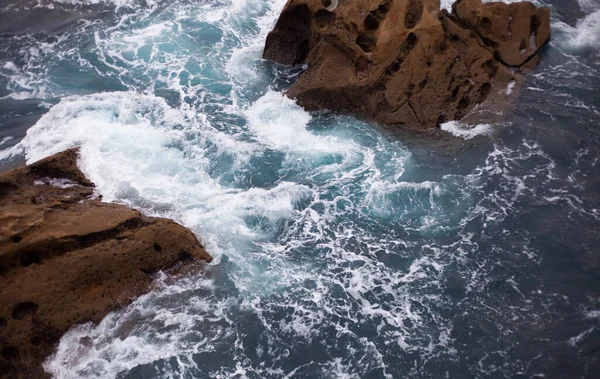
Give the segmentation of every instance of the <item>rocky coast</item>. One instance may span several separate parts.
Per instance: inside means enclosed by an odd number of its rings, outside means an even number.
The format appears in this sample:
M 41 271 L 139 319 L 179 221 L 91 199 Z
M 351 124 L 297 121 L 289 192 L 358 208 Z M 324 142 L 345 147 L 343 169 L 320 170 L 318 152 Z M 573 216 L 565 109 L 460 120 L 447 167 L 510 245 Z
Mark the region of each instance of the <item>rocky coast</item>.
M 51 354 L 61 336 L 74 325 L 90 322 L 98 322 L 108 313 L 127 304 L 150 289 L 154 276 L 158 272 L 212 259 L 192 232 L 171 220 L 147 217 L 124 205 L 104 203 L 94 190 L 94 186 L 77 167 L 78 149 L 71 149 L 29 165 L 0 174 L 0 296 L 0 378 L 41 378 L 49 375 L 42 369 L 42 362 Z

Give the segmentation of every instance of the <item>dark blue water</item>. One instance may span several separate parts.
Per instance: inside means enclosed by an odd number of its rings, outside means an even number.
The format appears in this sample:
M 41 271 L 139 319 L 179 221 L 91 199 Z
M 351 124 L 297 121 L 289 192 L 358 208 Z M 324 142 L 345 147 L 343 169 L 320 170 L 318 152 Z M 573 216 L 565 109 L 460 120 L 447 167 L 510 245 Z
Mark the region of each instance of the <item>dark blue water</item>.
M 2 2 L 0 37 L 0 165 L 4 169 L 75 146 L 81 146 L 80 168 L 94 181 L 105 200 L 128 204 L 150 215 L 168 216 L 188 226 L 201 238 L 217 260 L 203 272 L 173 279 L 158 275 L 155 290 L 97 325 L 80 325 L 67 334 L 45 367 L 57 378 L 536 378 L 600 378 L 600 3 L 596 0 L 544 2 L 552 11 L 553 40 L 542 52 L 540 65 L 526 78 L 518 102 L 491 125 L 456 125 L 439 138 L 417 137 L 328 112 L 309 114 L 281 95 L 302 70 L 260 60 L 264 40 L 285 1 L 276 1 L 42 0 L 35 2 Z

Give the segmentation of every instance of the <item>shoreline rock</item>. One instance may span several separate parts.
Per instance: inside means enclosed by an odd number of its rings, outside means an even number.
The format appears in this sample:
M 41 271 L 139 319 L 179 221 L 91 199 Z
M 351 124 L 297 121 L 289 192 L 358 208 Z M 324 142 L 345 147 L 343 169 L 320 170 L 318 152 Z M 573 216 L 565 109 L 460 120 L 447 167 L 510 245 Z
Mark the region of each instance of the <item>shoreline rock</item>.
M 306 63 L 308 67 L 286 94 L 308 111 L 327 109 L 350 113 L 386 124 L 417 130 L 427 130 L 447 121 L 462 119 L 476 107 L 497 105 L 510 100 L 519 91 L 521 80 L 520 73 L 530 71 L 537 63 L 539 50 L 550 38 L 549 8 L 536 8 L 531 2 L 482 4 L 481 0 L 457 0 L 452 7 L 452 13 L 440 9 L 440 0 L 372 0 L 356 1 L 318 0 L 288 0 L 273 30 L 267 37 L 263 57 L 284 64 Z
M 71 149 L 35 163 L 0 174 L 0 318 L 0 378 L 40 378 L 50 376 L 42 369 L 42 363 L 53 351 L 61 336 L 72 326 L 90 321 L 98 322 L 108 313 L 131 302 L 134 298 L 148 291 L 155 272 L 198 261 L 208 262 L 212 259 L 192 232 L 170 220 L 146 217 L 139 212 L 122 205 L 103 203 L 94 194 L 94 186 L 77 167 L 78 150 Z

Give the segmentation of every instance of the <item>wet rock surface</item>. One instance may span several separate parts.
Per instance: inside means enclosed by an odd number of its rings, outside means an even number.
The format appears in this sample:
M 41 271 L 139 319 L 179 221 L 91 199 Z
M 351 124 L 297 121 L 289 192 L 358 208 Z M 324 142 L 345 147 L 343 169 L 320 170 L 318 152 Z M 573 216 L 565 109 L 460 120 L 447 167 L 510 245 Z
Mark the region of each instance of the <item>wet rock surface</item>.
M 439 0 L 370 0 L 356 1 L 318 0 L 289 0 L 274 29 L 267 38 L 263 57 L 285 64 L 307 63 L 308 68 L 286 94 L 308 110 L 326 109 L 352 113 L 387 124 L 418 130 L 427 130 L 449 120 L 460 120 L 480 104 L 491 105 L 507 101 L 519 91 L 521 72 L 526 72 L 537 64 L 539 49 L 550 39 L 549 8 L 537 8 L 530 3 L 490 3 L 482 4 L 481 0 L 460 0 L 453 4 L 452 11 L 440 10 Z
M 211 258 L 191 231 L 167 219 L 145 217 L 139 212 L 122 205 L 103 203 L 94 194 L 94 187 L 76 166 L 78 150 L 68 150 L 31 165 L 0 174 L 0 315 L 0 378 L 40 378 L 46 376 L 41 364 L 51 353 L 61 336 L 72 326 L 89 321 L 98 322 L 109 312 L 132 301 L 135 297 L 147 291 L 156 272 L 198 261 L 210 261 Z

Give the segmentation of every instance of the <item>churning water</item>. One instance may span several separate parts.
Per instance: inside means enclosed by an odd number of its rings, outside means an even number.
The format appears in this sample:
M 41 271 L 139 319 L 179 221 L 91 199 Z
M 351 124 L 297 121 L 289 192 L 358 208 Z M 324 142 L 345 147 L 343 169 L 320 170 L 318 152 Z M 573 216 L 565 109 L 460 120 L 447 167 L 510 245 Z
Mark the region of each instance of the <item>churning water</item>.
M 28 2 L 2 2 L 2 13 L 21 21 L 20 26 L 4 25 L 0 38 L 0 163 L 5 170 L 25 160 L 29 163 L 72 146 L 81 146 L 80 166 L 106 200 L 125 203 L 150 215 L 170 217 L 192 229 L 217 259 L 203 271 L 174 279 L 158 276 L 156 289 L 95 325 L 77 326 L 64 336 L 55 354 L 44 367 L 57 378 L 461 378 L 600 377 L 600 4 L 599 0 L 540 1 L 552 10 L 553 41 L 542 53 L 541 65 L 526 80 L 517 104 L 500 123 L 467 127 L 457 122 L 443 125 L 448 138 L 434 141 L 402 135 L 346 116 L 306 112 L 281 94 L 303 70 L 262 61 L 263 43 L 285 0 L 39 0 Z

